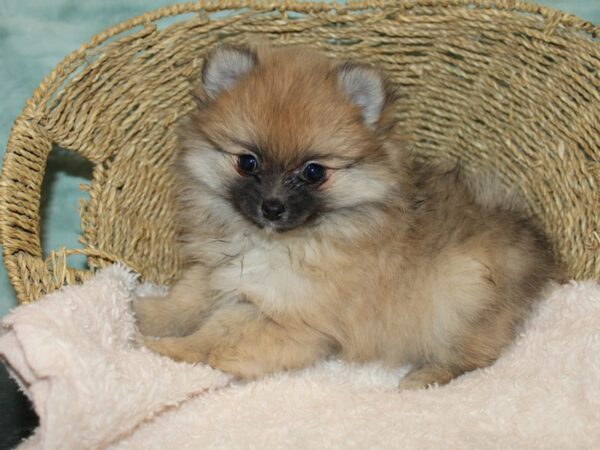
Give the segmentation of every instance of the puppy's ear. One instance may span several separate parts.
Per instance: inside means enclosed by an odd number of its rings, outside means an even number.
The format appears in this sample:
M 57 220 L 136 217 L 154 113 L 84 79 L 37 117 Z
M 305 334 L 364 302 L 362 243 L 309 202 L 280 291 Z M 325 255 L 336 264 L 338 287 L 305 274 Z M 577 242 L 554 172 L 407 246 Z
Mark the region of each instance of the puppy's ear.
M 251 49 L 247 47 L 222 46 L 215 49 L 208 55 L 204 63 L 202 71 L 202 79 L 204 90 L 209 99 L 214 99 L 219 93 L 230 89 L 234 86 L 257 65 L 258 59 L 256 53 Z
M 350 101 L 352 103 L 360 108 L 364 122 L 369 127 L 374 128 L 382 116 L 385 107 L 390 100 L 391 94 L 381 71 L 367 66 L 356 64 L 351 62 L 347 62 L 339 67 L 337 74 L 338 85 Z

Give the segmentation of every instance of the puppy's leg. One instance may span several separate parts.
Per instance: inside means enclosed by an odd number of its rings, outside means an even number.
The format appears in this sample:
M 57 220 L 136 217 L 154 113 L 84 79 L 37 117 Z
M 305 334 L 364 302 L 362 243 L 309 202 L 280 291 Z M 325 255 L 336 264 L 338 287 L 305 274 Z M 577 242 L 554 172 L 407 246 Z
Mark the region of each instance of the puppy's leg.
M 479 255 L 473 256 L 463 249 L 454 249 L 445 255 L 443 270 L 437 269 L 436 276 L 428 280 L 431 305 L 429 320 L 422 329 L 427 332 L 423 341 L 425 349 L 418 364 L 399 384 L 400 389 L 416 389 L 446 384 L 456 377 L 466 372 L 490 365 L 497 359 L 503 349 L 511 340 L 514 334 L 514 327 L 523 313 L 522 308 L 515 304 L 507 305 L 508 293 L 502 292 L 501 277 L 492 271 L 492 262 Z
M 399 382 L 399 390 L 409 390 L 427 388 L 438 385 L 439 386 L 449 383 L 457 374 L 449 368 L 426 365 L 427 366 L 420 366 L 412 370 Z
M 214 312 L 195 333 L 184 337 L 166 337 L 156 340 L 146 340 L 147 348 L 173 359 L 192 363 L 205 362 L 215 368 L 231 373 L 240 378 L 254 378 L 264 374 L 289 369 L 300 368 L 312 364 L 325 357 L 331 352 L 331 348 L 321 334 L 311 329 L 303 328 L 293 329 L 282 326 L 265 316 L 251 303 L 232 303 L 223 306 Z
M 205 271 L 202 267 L 194 266 L 187 270 L 182 277 L 171 289 L 167 297 L 147 297 L 134 299 L 133 306 L 139 330 L 144 336 L 184 336 L 195 331 L 215 307 L 215 298 L 208 293 Z

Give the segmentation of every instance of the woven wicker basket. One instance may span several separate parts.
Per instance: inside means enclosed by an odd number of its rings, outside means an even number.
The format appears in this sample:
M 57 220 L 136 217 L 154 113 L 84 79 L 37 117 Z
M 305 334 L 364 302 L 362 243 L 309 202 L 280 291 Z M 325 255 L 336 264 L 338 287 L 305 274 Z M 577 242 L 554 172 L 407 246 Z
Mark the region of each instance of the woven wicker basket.
M 41 83 L 14 124 L 3 165 L 0 201 L 0 229 L 5 264 L 20 301 L 30 301 L 67 283 L 80 282 L 92 272 L 68 267 L 65 257 L 74 252 L 84 252 L 91 270 L 119 260 L 140 272 L 146 280 L 167 284 L 177 276 L 180 266 L 173 223 L 172 176 L 167 171 L 176 147 L 175 122 L 191 108 L 190 85 L 203 55 L 220 41 L 238 42 L 256 34 L 283 45 L 302 44 L 322 49 L 327 53 L 381 65 L 400 88 L 397 115 L 408 146 L 426 158 L 460 160 L 469 171 L 494 170 L 504 183 L 519 187 L 532 212 L 540 218 L 571 278 L 600 278 L 600 163 L 600 29 L 572 16 L 513 0 L 410 0 L 393 2 L 364 2 L 349 4 L 213 2 L 174 5 L 135 18 L 103 32 L 69 56 Z M 53 144 L 78 153 L 94 164 L 88 199 L 80 208 L 83 250 L 59 250 L 44 259 L 40 241 L 40 197 L 46 161 Z M 169 27 L 156 22 L 171 16 Z

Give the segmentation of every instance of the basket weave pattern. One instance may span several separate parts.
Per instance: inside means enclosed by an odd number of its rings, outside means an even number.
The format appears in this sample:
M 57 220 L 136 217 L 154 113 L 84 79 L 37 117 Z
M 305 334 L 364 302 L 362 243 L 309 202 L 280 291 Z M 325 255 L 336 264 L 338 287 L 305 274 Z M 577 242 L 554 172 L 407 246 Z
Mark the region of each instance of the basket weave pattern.
M 181 267 L 173 220 L 173 179 L 168 170 L 176 147 L 175 123 L 193 107 L 189 89 L 203 55 L 219 42 L 238 42 L 257 36 L 285 45 L 300 44 L 320 49 L 331 55 L 380 65 L 400 88 L 397 115 L 406 146 L 425 158 L 458 160 L 470 171 L 493 171 L 505 184 L 518 187 L 532 212 L 540 218 L 571 278 L 600 278 L 600 29 L 575 17 L 517 1 L 409 0 L 392 2 L 361 2 L 342 5 L 284 2 L 202 2 L 162 8 L 113 27 L 72 53 L 41 83 L 14 124 L 7 147 L 0 187 L 0 233 L 7 269 L 20 301 L 30 301 L 67 283 L 76 283 L 88 277 L 92 270 L 119 260 L 141 273 L 145 279 L 162 284 L 173 281 Z M 58 250 L 44 258 L 40 241 L 40 197 L 47 156 L 54 145 L 79 153 L 94 164 L 88 199 L 80 208 L 83 250 Z M 85 252 L 91 271 L 69 268 L 66 257 L 73 252 Z M 168 27 L 156 22 L 168 16 L 175 20 Z M 235 14 L 212 14 L 235 9 Z

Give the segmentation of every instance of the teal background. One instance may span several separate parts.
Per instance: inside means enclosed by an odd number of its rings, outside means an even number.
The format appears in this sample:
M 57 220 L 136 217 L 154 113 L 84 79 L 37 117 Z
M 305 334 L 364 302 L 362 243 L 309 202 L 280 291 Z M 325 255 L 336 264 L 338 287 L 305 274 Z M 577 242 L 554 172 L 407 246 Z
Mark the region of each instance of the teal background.
M 172 0 L 0 0 L 0 149 L 3 155 L 12 122 L 20 112 L 26 100 L 45 75 L 49 73 L 58 62 L 94 35 L 112 25 L 161 6 L 172 4 Z M 79 184 L 85 180 L 90 168 L 84 161 L 73 161 L 71 156 L 67 165 L 64 153 L 57 151 L 51 154 L 45 184 L 46 197 L 42 208 L 42 236 L 45 252 L 64 246 L 71 248 L 77 246 L 79 223 L 77 212 L 79 200 L 83 195 L 79 190 Z M 545 0 L 538 3 L 572 13 L 596 24 L 600 24 L 600 0 Z M 3 264 L 0 269 L 0 317 L 16 304 Z

